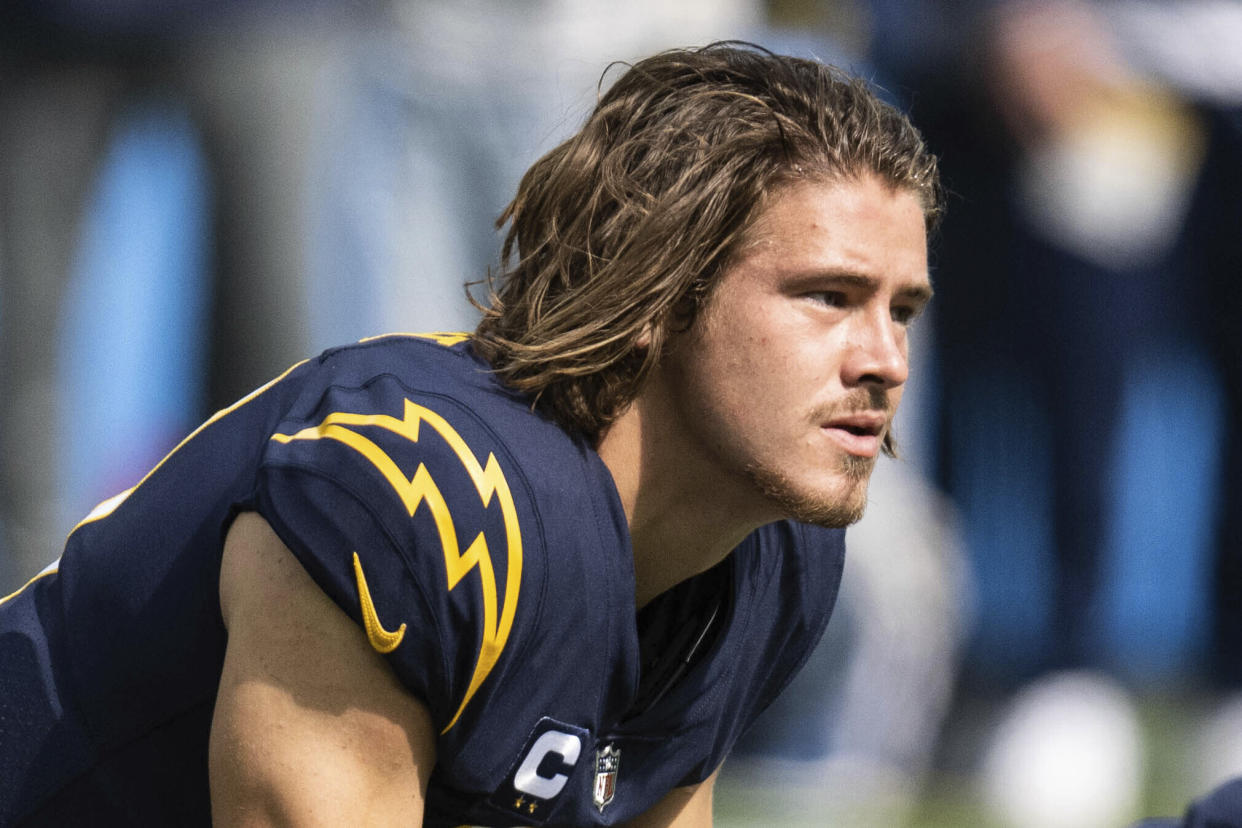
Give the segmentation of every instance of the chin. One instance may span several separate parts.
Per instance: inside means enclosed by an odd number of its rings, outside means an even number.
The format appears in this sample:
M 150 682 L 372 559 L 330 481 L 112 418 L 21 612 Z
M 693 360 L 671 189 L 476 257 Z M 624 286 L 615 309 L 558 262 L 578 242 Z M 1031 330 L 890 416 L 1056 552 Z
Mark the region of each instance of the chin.
M 799 485 L 784 474 L 754 467 L 750 471 L 751 478 L 759 489 L 779 510 L 783 517 L 804 523 L 830 528 L 844 528 L 857 522 L 862 518 L 867 502 L 867 493 L 870 474 L 875 462 L 874 458 L 859 458 L 850 456 L 831 483 L 821 488 Z

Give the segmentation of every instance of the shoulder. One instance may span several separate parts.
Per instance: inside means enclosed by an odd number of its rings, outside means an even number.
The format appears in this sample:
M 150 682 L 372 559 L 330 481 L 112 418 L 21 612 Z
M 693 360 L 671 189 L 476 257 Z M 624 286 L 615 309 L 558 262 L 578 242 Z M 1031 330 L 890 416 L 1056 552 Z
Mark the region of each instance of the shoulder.
M 465 342 L 447 338 L 447 346 L 418 336 L 387 336 L 327 352 L 271 435 L 264 453 L 260 473 L 260 500 L 273 507 L 276 525 L 288 523 L 281 512 L 309 505 L 336 523 L 370 522 L 413 568 L 419 568 L 409 555 L 411 542 L 432 539 L 464 554 L 480 524 L 493 518 L 510 527 L 505 533 L 538 531 L 536 516 L 554 478 L 579 473 L 586 459 L 580 443 L 533 411 L 528 399 L 501 385 Z
M 496 385 L 489 366 L 474 354 L 468 335 L 460 333 L 430 333 L 426 334 L 390 334 L 367 338 L 355 343 L 329 349 L 310 362 L 312 367 L 303 380 L 304 390 L 308 395 L 316 389 L 322 392 L 332 388 L 369 388 L 384 379 L 411 387 L 426 386 L 468 393 L 467 389 L 483 390 Z
M 365 628 L 372 646 L 385 654 L 408 687 L 426 701 L 438 726 L 450 729 L 500 661 L 514 650 L 536 623 L 546 566 L 545 514 L 561 509 L 557 486 L 571 493 L 575 485 L 555 480 L 580 478 L 584 461 L 580 443 L 532 411 L 528 400 L 501 386 L 463 342 L 445 346 L 411 337 L 386 337 L 324 354 L 317 372 L 271 436 L 260 470 L 257 508 L 324 591 Z
M 325 353 L 270 437 L 261 466 L 266 484 L 297 482 L 300 487 L 331 488 L 335 497 L 349 495 L 386 529 L 398 547 L 421 510 L 434 519 L 441 535 L 449 524 L 446 509 L 459 522 L 479 510 L 495 511 L 508 521 L 523 508 L 552 517 L 584 500 L 584 478 L 597 485 L 602 466 L 586 441 L 568 433 L 534 409 L 530 398 L 503 385 L 460 335 L 389 335 Z
M 493 450 L 500 446 L 535 447 L 540 452 L 564 459 L 579 454 L 578 441 L 536 412 L 530 398 L 503 385 L 485 361 L 476 356 L 465 334 L 394 334 L 374 338 L 324 352 L 302 376 L 296 399 L 289 406 L 273 442 L 294 447 L 274 454 L 284 457 L 298 452 L 297 447 L 319 439 L 348 440 L 342 430 L 388 432 L 425 450 L 439 445 L 460 454 L 460 438 L 479 455 L 483 449 Z M 427 435 L 441 438 L 440 442 L 420 440 Z

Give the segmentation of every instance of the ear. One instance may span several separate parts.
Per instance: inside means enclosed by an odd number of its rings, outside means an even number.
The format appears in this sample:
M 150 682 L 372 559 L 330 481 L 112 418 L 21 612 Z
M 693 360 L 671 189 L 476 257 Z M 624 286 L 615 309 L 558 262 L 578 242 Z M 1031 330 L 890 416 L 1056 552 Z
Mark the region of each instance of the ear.
M 648 322 L 634 342 L 636 348 L 644 350 L 649 349 L 653 341 L 654 335 L 654 327 L 656 322 Z

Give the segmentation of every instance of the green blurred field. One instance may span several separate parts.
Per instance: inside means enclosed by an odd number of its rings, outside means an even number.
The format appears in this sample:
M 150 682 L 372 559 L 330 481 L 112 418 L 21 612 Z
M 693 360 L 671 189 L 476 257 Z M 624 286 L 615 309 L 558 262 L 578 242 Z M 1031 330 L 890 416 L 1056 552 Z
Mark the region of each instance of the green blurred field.
M 716 791 L 716 824 L 721 828 L 746 828 L 750 826 L 789 826 L 793 828 L 949 828 L 1006 828 L 988 814 L 977 796 L 967 759 L 959 755 L 948 760 L 955 768 L 941 768 L 934 772 L 907 820 L 894 820 L 881 801 L 864 811 L 840 814 L 833 807 L 817 811 L 811 803 L 824 791 L 797 790 L 776 785 L 757 786 L 725 768 Z M 1147 747 L 1144 799 L 1133 820 L 1148 816 L 1182 815 L 1189 801 L 1207 791 L 1194 790 L 1188 769 L 1192 758 L 1191 734 L 1214 705 L 1208 698 L 1181 695 L 1145 698 L 1138 707 Z M 950 732 L 948 738 L 951 745 L 956 735 Z

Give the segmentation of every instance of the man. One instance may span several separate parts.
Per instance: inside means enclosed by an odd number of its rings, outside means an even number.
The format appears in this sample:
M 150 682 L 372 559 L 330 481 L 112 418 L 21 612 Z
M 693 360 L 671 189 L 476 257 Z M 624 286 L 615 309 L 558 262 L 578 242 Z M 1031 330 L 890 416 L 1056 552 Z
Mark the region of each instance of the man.
M 35 824 L 83 822 L 265 824 L 710 825 L 714 775 L 736 738 L 793 676 L 825 628 L 840 580 L 844 527 L 862 514 L 869 472 L 882 449 L 907 376 L 906 328 L 930 298 L 925 232 L 940 211 L 935 161 L 907 120 L 854 82 L 814 63 L 718 45 L 661 55 L 633 65 L 602 98 L 580 132 L 532 166 L 509 208 L 504 271 L 475 334 L 380 337 L 306 361 L 206 422 L 136 487 L 98 506 L 72 534 L 59 564 L 0 607 L 0 821 Z

